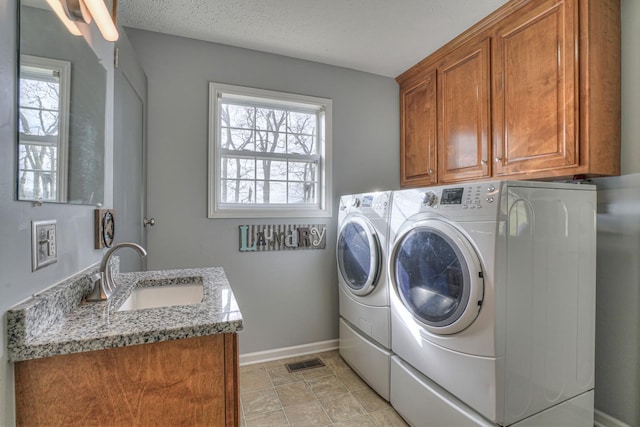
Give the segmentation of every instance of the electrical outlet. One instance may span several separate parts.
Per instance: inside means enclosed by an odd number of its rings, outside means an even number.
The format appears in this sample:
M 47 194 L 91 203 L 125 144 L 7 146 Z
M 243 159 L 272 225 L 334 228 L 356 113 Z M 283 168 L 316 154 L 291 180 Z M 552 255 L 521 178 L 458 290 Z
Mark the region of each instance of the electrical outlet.
M 35 271 L 47 265 L 57 262 L 56 224 L 56 220 L 48 220 L 44 221 L 32 221 L 32 271 Z

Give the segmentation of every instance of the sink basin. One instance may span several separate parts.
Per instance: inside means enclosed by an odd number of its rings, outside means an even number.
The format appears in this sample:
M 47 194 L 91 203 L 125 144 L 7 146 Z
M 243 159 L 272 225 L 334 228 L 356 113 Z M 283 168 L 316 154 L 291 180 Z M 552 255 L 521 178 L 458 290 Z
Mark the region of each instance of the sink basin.
M 144 286 L 135 288 L 117 311 L 125 311 L 172 306 L 197 304 L 202 302 L 204 295 L 203 283 L 185 283 L 181 284 L 158 286 Z

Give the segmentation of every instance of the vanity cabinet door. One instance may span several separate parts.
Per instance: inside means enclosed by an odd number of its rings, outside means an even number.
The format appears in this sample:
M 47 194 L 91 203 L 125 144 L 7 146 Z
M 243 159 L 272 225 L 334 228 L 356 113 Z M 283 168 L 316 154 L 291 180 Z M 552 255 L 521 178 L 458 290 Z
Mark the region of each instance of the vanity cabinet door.
M 401 130 L 400 153 L 400 165 L 401 173 L 400 186 L 405 187 L 411 187 L 431 185 L 437 183 L 437 161 L 436 154 L 437 144 L 436 140 L 437 132 L 436 87 L 436 70 L 433 69 L 400 86 L 400 124 Z
M 208 336 L 137 345 L 23 361 L 15 363 L 16 399 L 16 421 L 18 426 L 44 425 L 77 426 L 102 425 L 146 425 L 150 426 L 175 425 L 231 427 L 239 425 L 238 356 L 237 334 L 217 334 Z
M 491 177 L 490 143 L 490 38 L 484 37 L 478 40 L 474 40 L 450 52 L 439 65 L 437 73 L 438 135 L 438 182 L 447 183 L 470 179 Z
M 580 161 L 578 126 L 578 58 L 576 52 L 578 40 L 578 9 L 577 0 L 545 0 L 532 2 L 519 9 L 498 23 L 495 28 L 495 41 L 493 54 L 494 156 L 496 176 L 527 174 L 578 166 Z

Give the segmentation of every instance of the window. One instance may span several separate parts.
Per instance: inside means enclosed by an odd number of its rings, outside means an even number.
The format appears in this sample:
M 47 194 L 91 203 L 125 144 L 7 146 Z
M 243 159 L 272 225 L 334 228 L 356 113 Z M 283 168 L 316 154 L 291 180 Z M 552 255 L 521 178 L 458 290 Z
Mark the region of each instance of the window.
M 18 199 L 23 200 L 35 200 L 65 202 L 66 198 L 69 109 L 69 102 L 71 64 L 66 61 L 23 55 L 21 55 L 20 63 L 18 128 L 19 134 L 18 179 Z
M 330 196 L 331 180 L 331 100 L 215 83 L 210 83 L 209 178 L 209 218 L 247 217 L 296 217 L 331 216 Z

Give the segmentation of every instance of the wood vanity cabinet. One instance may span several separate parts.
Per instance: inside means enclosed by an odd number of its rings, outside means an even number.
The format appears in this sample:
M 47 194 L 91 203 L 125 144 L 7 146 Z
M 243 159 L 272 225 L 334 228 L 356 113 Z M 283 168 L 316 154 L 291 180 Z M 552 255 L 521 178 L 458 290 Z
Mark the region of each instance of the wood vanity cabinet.
M 413 186 L 491 178 L 530 179 L 571 178 L 576 175 L 596 176 L 619 175 L 620 169 L 620 0 L 513 0 L 398 77 L 401 100 L 401 186 Z M 419 86 L 427 71 L 435 75 L 435 97 L 430 99 L 425 111 L 437 111 L 425 121 L 425 127 L 435 126 L 437 144 L 426 138 L 419 140 L 406 133 L 414 131 L 403 123 L 419 121 L 405 115 L 421 113 L 420 105 L 406 108 L 405 91 Z M 437 154 L 436 180 L 412 180 L 403 164 L 420 164 L 426 151 L 431 156 L 435 145 Z M 433 129 L 423 129 L 423 134 L 431 134 Z
M 236 333 L 227 333 L 80 353 L 16 362 L 15 367 L 16 393 L 16 420 L 18 426 L 44 425 L 77 426 L 101 425 L 190 426 L 239 426 L 238 341 Z

